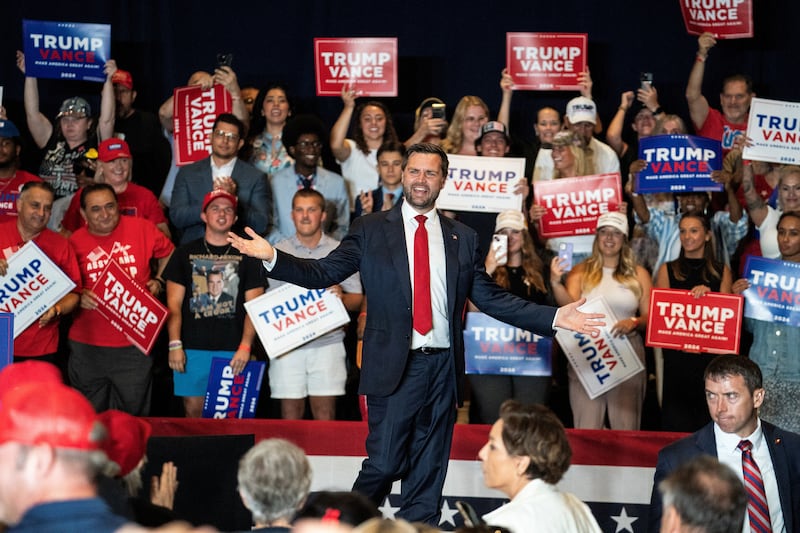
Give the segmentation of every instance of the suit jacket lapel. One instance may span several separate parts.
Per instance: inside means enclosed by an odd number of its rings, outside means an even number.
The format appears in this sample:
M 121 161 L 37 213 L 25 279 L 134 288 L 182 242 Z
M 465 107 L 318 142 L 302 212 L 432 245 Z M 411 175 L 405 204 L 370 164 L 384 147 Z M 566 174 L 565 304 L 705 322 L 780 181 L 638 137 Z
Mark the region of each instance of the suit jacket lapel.
M 405 230 L 399 203 L 388 211 L 384 223 L 384 231 L 388 252 L 389 253 L 400 283 L 401 290 L 406 300 L 406 304 L 409 308 L 412 307 L 411 283 L 409 272 L 410 268 L 405 238 Z
M 696 444 L 700 450 L 716 458 L 717 456 L 717 448 L 714 433 L 714 423 L 711 422 L 698 431 L 696 437 Z
M 789 477 L 789 466 L 782 438 L 780 429 L 762 420 L 761 420 L 763 435 L 767 443 L 774 469 L 786 531 L 794 531 L 792 506 L 791 491 L 792 489 Z
M 458 255 L 459 247 L 459 236 L 455 229 L 455 227 L 450 219 L 440 214 L 439 219 L 443 234 L 446 264 L 446 276 L 448 316 L 453 318 L 456 312 L 455 308 L 458 276 L 459 270 L 459 259 Z

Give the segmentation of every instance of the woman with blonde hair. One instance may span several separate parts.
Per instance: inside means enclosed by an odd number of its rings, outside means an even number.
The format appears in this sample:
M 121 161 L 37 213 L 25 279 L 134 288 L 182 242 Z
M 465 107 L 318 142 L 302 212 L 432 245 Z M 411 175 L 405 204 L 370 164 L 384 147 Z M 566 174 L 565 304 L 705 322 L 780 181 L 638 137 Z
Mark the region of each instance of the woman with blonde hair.
M 628 219 L 622 212 L 608 212 L 599 217 L 591 255 L 588 259 L 575 266 L 566 279 L 567 299 L 562 299 L 563 292 L 555 292 L 559 306 L 584 297 L 590 300 L 601 295 L 618 320 L 611 328 L 611 333 L 616 336 L 627 336 L 639 359 L 644 363 L 644 344 L 641 334 L 645 328 L 647 321 L 651 283 L 651 276 L 645 268 L 636 264 L 633 253 L 628 241 Z M 639 430 L 646 383 L 646 372 L 640 372 L 595 399 L 590 399 L 571 366 L 569 372 L 569 394 L 575 428 L 586 429 L 603 429 L 607 412 L 611 430 Z M 559 280 L 550 280 L 555 286 Z
M 448 154 L 473 155 L 478 155 L 474 143 L 481 133 L 481 128 L 489 119 L 489 108 L 483 100 L 476 96 L 467 95 L 460 100 L 455 109 L 450 126 L 447 130 L 447 135 L 442 143 L 442 147 Z
M 565 131 L 555 134 L 552 143 L 553 177 L 547 176 L 542 179 L 554 179 L 580 177 L 595 174 L 594 160 L 578 145 L 579 141 L 573 133 Z M 557 254 L 562 244 L 571 244 L 573 248 L 573 255 L 574 263 L 578 263 L 589 256 L 594 238 L 590 235 L 574 236 L 551 238 L 547 241 L 547 248 Z M 532 222 L 537 223 L 547 212 L 546 208 L 535 203 L 530 206 L 529 215 Z

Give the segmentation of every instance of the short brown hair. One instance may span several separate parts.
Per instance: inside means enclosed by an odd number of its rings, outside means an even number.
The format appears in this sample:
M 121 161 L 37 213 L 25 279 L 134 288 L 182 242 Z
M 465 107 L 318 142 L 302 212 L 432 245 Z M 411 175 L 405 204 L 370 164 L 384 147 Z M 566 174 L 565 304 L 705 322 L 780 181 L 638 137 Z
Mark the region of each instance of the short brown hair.
M 525 475 L 530 479 L 540 479 L 551 484 L 557 484 L 569 467 L 572 453 L 564 428 L 556 415 L 548 408 L 538 404 L 524 405 L 514 400 L 507 400 L 500 406 L 500 418 L 503 422 L 502 436 L 504 445 L 509 455 L 530 457 L 530 462 Z

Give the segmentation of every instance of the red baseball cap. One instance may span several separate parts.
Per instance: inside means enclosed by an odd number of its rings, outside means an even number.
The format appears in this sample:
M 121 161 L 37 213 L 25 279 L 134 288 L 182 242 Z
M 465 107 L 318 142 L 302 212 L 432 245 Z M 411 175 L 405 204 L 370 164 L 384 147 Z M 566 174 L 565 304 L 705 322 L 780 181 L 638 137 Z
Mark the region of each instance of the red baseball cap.
M 0 403 L 5 394 L 17 387 L 27 384 L 34 383 L 63 384 L 62 377 L 60 370 L 53 364 L 43 361 L 28 360 L 22 362 L 10 364 L 0 371 Z
M 236 196 L 222 189 L 215 189 L 205 195 L 202 206 L 201 212 L 205 212 L 209 204 L 215 200 L 219 198 L 225 198 L 229 200 L 232 204 L 234 209 L 236 209 L 238 201 Z
M 117 85 L 121 85 L 133 91 L 133 82 L 132 75 L 127 71 L 118 68 L 112 76 L 112 84 Z
M 97 418 L 94 409 L 87 399 L 76 390 L 63 384 L 43 383 L 29 383 L 15 388 L 6 393 L 0 406 L 0 444 L 11 442 L 30 445 L 46 444 L 56 448 L 64 448 L 91 451 L 100 449 L 100 442 L 93 433 Z
M 105 426 L 109 433 L 108 437 L 102 444 L 102 448 L 110 460 L 118 464 L 120 468 L 119 477 L 123 477 L 133 471 L 145 455 L 148 440 L 152 432 L 150 424 L 142 419 L 118 410 L 108 410 L 99 414 L 97 418 Z
M 131 158 L 129 146 L 126 141 L 118 138 L 110 138 L 101 142 L 98 149 L 99 153 L 99 160 L 103 162 L 109 162 L 121 158 Z

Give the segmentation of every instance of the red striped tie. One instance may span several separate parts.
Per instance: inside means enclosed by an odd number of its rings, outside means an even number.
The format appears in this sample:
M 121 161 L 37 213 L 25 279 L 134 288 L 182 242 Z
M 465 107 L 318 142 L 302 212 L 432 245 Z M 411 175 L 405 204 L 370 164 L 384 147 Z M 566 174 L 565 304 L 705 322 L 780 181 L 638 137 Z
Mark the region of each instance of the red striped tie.
M 431 292 L 430 285 L 430 266 L 428 244 L 428 235 L 425 227 L 426 215 L 419 215 L 415 217 L 419 224 L 415 233 L 414 248 L 413 326 L 414 330 L 423 335 L 427 334 L 432 328 Z
M 744 483 L 748 498 L 748 504 L 747 506 L 751 532 L 764 533 L 772 532 L 769 512 L 763 480 L 760 470 L 752 455 L 752 443 L 748 440 L 741 440 L 738 447 L 742 452 L 742 463 Z

